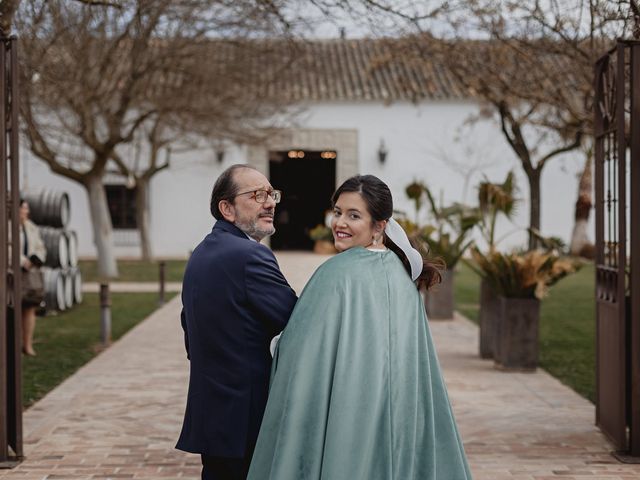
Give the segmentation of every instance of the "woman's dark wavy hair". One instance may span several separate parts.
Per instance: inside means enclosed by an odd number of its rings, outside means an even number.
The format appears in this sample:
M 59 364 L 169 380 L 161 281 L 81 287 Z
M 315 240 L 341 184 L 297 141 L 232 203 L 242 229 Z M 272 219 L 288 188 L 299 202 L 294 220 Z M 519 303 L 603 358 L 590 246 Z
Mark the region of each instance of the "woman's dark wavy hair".
M 393 213 L 393 201 L 390 189 L 383 181 L 372 175 L 356 175 L 346 180 L 334 193 L 332 197 L 332 203 L 335 204 L 342 193 L 356 192 L 360 194 L 366 203 L 368 211 L 374 221 L 389 220 Z M 438 258 L 425 257 L 427 251 L 423 245 L 416 245 L 415 241 L 410 239 L 411 244 L 423 255 L 423 267 L 422 272 L 416 281 L 418 288 L 424 287 L 428 289 L 442 281 L 442 272 L 445 267 L 444 262 Z M 410 264 L 402 249 L 398 246 L 385 235 L 384 240 L 385 246 L 391 250 L 399 257 L 410 276 L 411 270 Z

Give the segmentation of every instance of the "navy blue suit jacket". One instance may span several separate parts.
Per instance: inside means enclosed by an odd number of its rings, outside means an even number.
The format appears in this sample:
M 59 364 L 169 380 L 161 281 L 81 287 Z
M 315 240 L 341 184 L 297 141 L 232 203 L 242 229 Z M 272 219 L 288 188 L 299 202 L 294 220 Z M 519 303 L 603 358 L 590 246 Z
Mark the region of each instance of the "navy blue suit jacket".
M 221 219 L 216 223 L 212 231 L 195 249 L 188 262 L 183 280 L 181 321 L 185 334 L 185 344 L 190 364 L 190 377 L 187 403 L 183 427 L 176 448 L 189 452 L 213 456 L 241 458 L 252 451 L 258 434 L 267 398 L 271 364 L 269 345 L 272 338 L 284 329 L 297 299 L 296 295 L 283 276 L 271 250 L 262 244 L 250 240 L 239 228 Z

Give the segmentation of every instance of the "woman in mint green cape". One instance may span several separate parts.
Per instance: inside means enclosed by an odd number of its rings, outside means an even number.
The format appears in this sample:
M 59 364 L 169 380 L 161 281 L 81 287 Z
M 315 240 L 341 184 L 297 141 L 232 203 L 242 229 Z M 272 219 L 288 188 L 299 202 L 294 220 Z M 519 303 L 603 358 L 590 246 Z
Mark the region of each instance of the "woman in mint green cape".
M 465 480 L 471 477 L 430 334 L 422 299 L 411 276 L 430 285 L 440 278 L 435 266 L 427 262 L 417 264 L 415 250 L 406 253 L 389 238 L 389 226 L 392 209 L 391 195 L 386 185 L 375 177 L 367 175 L 350 178 L 334 193 L 334 215 L 332 226 L 336 247 L 343 252 L 327 261 L 315 272 L 302 293 L 275 351 L 269 397 L 248 478 L 255 480 Z

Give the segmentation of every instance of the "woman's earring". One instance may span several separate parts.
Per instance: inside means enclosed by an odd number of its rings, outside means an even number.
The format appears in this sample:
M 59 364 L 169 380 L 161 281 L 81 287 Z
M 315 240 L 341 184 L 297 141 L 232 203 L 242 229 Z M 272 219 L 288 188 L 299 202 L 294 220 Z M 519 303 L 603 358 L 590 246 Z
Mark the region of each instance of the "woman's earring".
M 378 238 L 377 240 L 376 236 L 373 236 L 373 240 L 372 243 L 374 247 L 377 246 L 378 242 Z

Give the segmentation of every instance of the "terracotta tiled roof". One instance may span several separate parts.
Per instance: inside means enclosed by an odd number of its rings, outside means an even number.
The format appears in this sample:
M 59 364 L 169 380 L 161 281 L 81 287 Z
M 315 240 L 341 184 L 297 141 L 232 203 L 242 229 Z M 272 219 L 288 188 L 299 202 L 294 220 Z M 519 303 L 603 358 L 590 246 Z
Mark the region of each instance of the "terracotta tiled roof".
M 157 49 L 151 49 L 146 53 L 155 64 L 151 73 L 136 84 L 151 99 L 158 95 L 180 95 L 185 84 L 195 85 L 200 95 L 232 103 L 230 99 L 257 101 L 263 99 L 281 103 L 325 102 L 338 101 L 375 101 L 384 102 L 450 99 L 464 99 L 473 97 L 442 64 L 422 58 L 416 59 L 415 52 L 405 55 L 398 54 L 398 39 L 370 39 L 292 40 L 237 41 L 208 39 L 188 46 L 175 47 L 170 42 L 157 41 Z M 59 73 L 58 81 L 65 80 L 73 62 L 68 51 L 56 52 L 49 47 L 46 58 L 55 66 L 47 72 Z M 105 92 L 99 92 L 100 98 L 107 98 L 121 87 L 115 82 L 120 76 L 112 74 L 103 82 L 95 80 L 97 86 L 104 84 Z M 124 71 L 121 77 L 125 78 L 130 67 L 129 48 L 122 48 L 123 61 L 112 61 L 112 69 Z M 96 51 L 96 59 L 105 51 L 103 43 L 97 42 L 91 48 Z M 165 58 L 161 52 L 165 47 L 173 56 Z M 170 49 L 179 49 L 180 56 Z
M 385 102 L 404 101 L 418 101 L 424 99 L 463 99 L 471 96 L 444 66 L 426 61 L 414 62 L 402 57 L 393 57 L 390 40 L 364 39 L 336 39 L 303 42 L 295 44 L 295 53 L 289 53 L 292 63 L 266 87 L 292 102 L 339 101 L 381 101 Z

